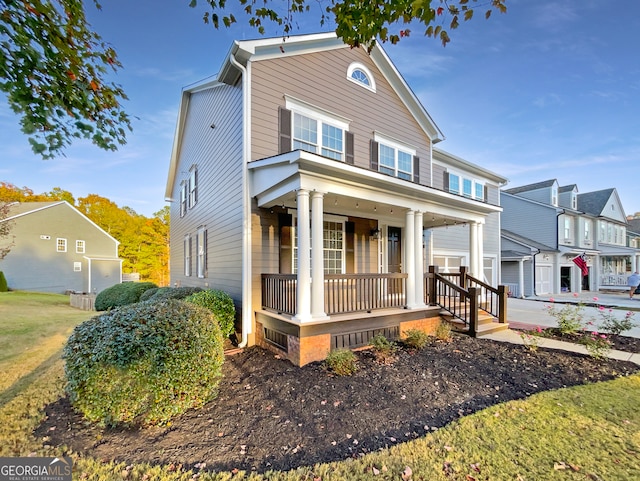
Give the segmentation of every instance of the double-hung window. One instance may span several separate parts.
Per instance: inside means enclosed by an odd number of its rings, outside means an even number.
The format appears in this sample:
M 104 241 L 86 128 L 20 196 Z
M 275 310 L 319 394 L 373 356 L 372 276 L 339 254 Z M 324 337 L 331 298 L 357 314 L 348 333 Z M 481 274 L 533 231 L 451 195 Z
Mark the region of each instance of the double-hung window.
M 346 156 L 346 137 L 349 126 L 349 120 L 291 97 L 286 97 L 286 109 L 291 112 L 291 149 L 296 150 L 303 150 L 314 153 L 336 160 L 344 161 Z
M 378 171 L 396 177 L 407 180 L 414 180 L 414 158 L 416 154 L 416 150 L 389 139 L 376 134 L 375 141 L 378 146 Z
M 181 217 L 185 215 L 186 214 L 187 206 L 187 182 L 183 182 L 180 191 L 180 215 Z
M 56 248 L 57 252 L 67 252 L 67 239 L 63 238 L 57 238 L 56 244 Z
M 196 262 L 196 273 L 199 278 L 203 278 L 206 277 L 206 272 L 207 268 L 206 264 L 207 246 L 207 230 L 202 226 L 198 228 L 196 239 L 196 251 L 197 255 Z
M 192 275 L 191 268 L 191 254 L 192 242 L 191 237 L 188 233 L 184 238 L 183 244 L 184 254 L 184 275 L 188 277 Z
M 345 272 L 345 250 L 346 246 L 345 239 L 345 219 L 337 216 L 325 216 L 323 223 L 323 253 L 322 251 L 324 270 L 324 274 L 341 274 Z M 294 231 L 292 255 L 293 268 L 293 272 L 297 274 L 298 242 L 297 216 L 294 220 Z
M 76 240 L 76 253 L 81 253 L 81 254 L 85 253 L 85 241 L 83 240 Z
M 188 184 L 188 190 L 189 188 L 188 197 L 188 207 L 193 208 L 197 201 L 197 170 L 194 166 L 190 172 Z

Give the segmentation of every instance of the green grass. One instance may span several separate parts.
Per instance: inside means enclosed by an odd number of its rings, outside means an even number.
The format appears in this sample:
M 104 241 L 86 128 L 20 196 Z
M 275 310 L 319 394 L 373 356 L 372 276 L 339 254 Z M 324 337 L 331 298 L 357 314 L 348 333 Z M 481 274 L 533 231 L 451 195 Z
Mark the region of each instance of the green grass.
M 413 472 L 411 480 L 515 480 L 605 480 L 610 481 L 640 479 L 640 374 L 612 381 L 541 393 L 523 400 L 504 403 L 466 417 L 430 435 L 355 460 L 305 467 L 289 472 L 273 472 L 262 475 L 240 472 L 202 473 L 198 480 L 279 480 L 283 481 L 314 480 L 400 480 L 407 467 Z M 21 376 L 19 390 L 14 384 L 0 388 L 0 456 L 53 455 L 64 454 L 61 448 L 46 448 L 30 434 L 42 419 L 42 407 L 62 395 L 63 367 L 59 355 L 65 336 L 75 324 L 92 314 L 65 309 L 60 295 L 57 302 L 50 297 L 31 294 L 8 293 L 0 295 L 0 337 L 4 343 L 5 325 L 13 327 L 14 342 L 23 342 L 22 346 L 10 346 L 18 354 L 0 361 L 0 374 L 12 366 L 26 349 L 40 360 Z M 73 453 L 75 458 L 74 479 L 103 480 L 191 480 L 194 473 L 167 466 L 131 465 L 104 462 Z M 16 318 L 29 309 L 31 328 L 17 335 Z M 46 328 L 37 325 L 41 315 Z M 23 312 L 13 315 L 17 306 Z M 16 304 L 7 310 L 7 302 Z

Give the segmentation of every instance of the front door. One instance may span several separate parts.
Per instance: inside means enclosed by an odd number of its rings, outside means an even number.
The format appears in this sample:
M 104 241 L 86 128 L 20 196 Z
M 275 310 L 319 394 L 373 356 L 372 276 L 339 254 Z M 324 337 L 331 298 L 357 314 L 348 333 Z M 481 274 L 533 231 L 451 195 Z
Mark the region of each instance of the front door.
M 401 229 L 397 227 L 388 227 L 388 245 L 387 249 L 388 253 L 388 273 L 398 273 L 402 272 L 402 248 Z

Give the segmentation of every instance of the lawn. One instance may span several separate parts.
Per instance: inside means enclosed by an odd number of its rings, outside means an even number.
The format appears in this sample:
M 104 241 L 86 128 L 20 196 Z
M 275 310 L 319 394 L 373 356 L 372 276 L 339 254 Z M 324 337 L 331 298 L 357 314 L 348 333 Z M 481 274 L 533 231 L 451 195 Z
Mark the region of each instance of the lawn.
M 199 479 L 224 480 L 230 479 L 275 480 L 409 480 L 543 480 L 551 479 L 574 480 L 640 480 L 640 374 L 610 381 L 539 393 L 522 400 L 506 402 L 465 417 L 443 428 L 414 440 L 355 459 L 300 468 L 292 471 L 261 474 L 229 471 L 217 473 L 204 470 L 195 476 Z M 69 308 L 67 296 L 11 292 L 0 294 L 0 456 L 55 455 L 65 454 L 62 449 L 45 446 L 31 434 L 42 420 L 42 408 L 62 396 L 63 368 L 59 353 L 72 328 L 92 314 Z M 173 465 L 128 464 L 107 463 L 72 453 L 75 458 L 74 479 L 117 480 L 185 480 L 194 478 L 194 473 Z

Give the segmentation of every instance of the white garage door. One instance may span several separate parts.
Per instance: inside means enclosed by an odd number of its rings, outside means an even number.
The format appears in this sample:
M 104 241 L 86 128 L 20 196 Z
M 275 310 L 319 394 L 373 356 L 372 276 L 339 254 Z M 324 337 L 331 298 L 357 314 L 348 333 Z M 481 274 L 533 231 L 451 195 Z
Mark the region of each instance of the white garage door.
M 535 270 L 536 280 L 536 287 L 535 291 L 537 295 L 548 294 L 552 292 L 552 285 L 551 281 L 552 277 L 552 270 L 551 266 L 536 266 Z

